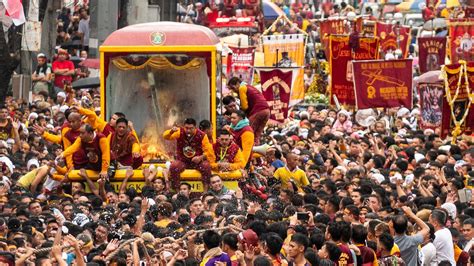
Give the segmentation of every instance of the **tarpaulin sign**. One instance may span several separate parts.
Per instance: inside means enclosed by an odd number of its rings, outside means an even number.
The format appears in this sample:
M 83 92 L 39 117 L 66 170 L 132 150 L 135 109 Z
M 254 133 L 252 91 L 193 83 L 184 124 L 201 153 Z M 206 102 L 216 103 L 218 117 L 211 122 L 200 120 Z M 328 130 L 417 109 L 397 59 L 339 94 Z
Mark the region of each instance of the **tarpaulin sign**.
M 422 130 L 429 129 L 437 130 L 442 128 L 443 104 L 444 88 L 443 84 L 439 83 L 425 83 L 418 85 L 418 89 L 420 97 L 420 116 L 419 125 Z
M 287 69 L 271 68 L 262 68 L 258 69 L 261 80 L 262 92 L 270 107 L 271 114 L 270 119 L 280 122 L 284 122 L 288 115 L 288 109 L 290 101 L 291 90 L 293 82 L 298 73 L 300 69 L 298 68 Z
M 440 70 L 442 65 L 444 65 L 445 61 L 446 51 L 446 37 L 418 37 L 419 57 L 419 64 L 420 72 L 423 73 L 430 71 L 436 70 Z
M 340 104 L 345 104 L 353 106 L 355 105 L 355 101 L 352 66 L 352 60 L 377 59 L 378 57 L 378 38 L 359 38 L 359 47 L 352 50 L 349 44 L 349 36 L 330 36 L 330 64 L 331 86 L 331 102 L 335 105 L 333 95 L 336 95 Z
M 399 60 L 379 60 L 353 61 L 354 84 L 356 99 L 356 105 L 358 109 L 379 108 L 383 107 L 387 108 L 405 106 L 403 107 L 412 108 L 412 59 L 403 59 Z
M 474 47 L 473 43 L 474 33 L 474 19 L 458 19 L 454 20 L 450 20 L 448 23 L 449 37 L 450 40 L 449 45 L 449 55 L 452 63 L 458 63 L 459 60 L 472 61 L 474 60 Z
M 248 84 L 252 84 L 253 79 L 253 75 L 254 57 L 255 47 L 247 47 L 245 48 L 228 46 L 232 52 L 230 63 L 230 66 L 227 66 L 229 74 L 228 77 L 239 77 Z

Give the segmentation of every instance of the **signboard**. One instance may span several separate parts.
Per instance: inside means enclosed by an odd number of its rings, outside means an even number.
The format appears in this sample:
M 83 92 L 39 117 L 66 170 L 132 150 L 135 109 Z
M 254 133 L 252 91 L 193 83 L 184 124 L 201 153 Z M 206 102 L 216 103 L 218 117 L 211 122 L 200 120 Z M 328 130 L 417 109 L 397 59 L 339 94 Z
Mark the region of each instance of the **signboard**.
M 201 181 L 188 181 L 184 182 L 187 183 L 191 185 L 191 192 L 202 192 L 204 191 L 203 186 Z M 127 184 L 127 188 L 133 187 L 140 194 L 142 189 L 145 184 L 145 182 L 128 182 Z M 223 181 L 224 186 L 229 189 L 232 190 L 236 190 L 238 187 L 238 182 L 236 181 Z M 119 192 L 122 182 L 115 182 L 113 181 L 109 183 L 117 193 Z M 86 187 L 86 191 L 87 193 L 91 193 L 89 186 L 84 181 L 84 183 Z M 95 185 L 98 187 L 98 184 Z
M 253 75 L 254 57 L 255 47 L 249 47 L 243 48 L 228 46 L 232 52 L 230 63 L 230 66 L 227 66 L 228 78 L 233 77 L 238 77 L 242 80 L 248 84 L 252 84 L 253 79 Z
M 403 59 L 399 60 L 378 60 L 356 61 L 353 62 L 354 83 L 357 109 L 380 108 L 382 107 L 387 108 L 403 106 L 410 109 L 412 108 L 412 77 L 413 73 L 412 64 L 412 59 Z

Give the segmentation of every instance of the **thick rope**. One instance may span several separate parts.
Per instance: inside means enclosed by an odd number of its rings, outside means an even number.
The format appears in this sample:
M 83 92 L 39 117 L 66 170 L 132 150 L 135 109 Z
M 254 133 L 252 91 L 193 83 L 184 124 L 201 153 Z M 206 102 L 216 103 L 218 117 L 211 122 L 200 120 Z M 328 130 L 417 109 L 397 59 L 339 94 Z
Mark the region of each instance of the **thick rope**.
M 47 247 L 45 248 L 36 249 L 32 252 L 35 254 L 36 254 L 44 252 L 47 253 L 45 252 L 50 252 L 52 249 L 52 247 Z M 61 247 L 62 249 L 72 247 L 69 245 L 65 245 Z

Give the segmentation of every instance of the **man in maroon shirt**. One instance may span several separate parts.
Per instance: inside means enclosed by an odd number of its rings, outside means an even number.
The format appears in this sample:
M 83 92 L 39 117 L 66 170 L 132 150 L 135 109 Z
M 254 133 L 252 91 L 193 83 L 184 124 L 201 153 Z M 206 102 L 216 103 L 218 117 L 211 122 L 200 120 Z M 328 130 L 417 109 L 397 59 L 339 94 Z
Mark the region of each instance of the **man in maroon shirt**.
M 72 61 L 68 60 L 68 54 L 66 50 L 60 49 L 58 53 L 58 60 L 54 61 L 52 65 L 53 73 L 55 74 L 54 83 L 56 93 L 61 92 L 59 91 L 64 91 L 64 84 L 72 82 L 72 77 L 75 73 L 75 69 L 74 65 Z
M 237 77 L 234 77 L 229 80 L 228 85 L 230 89 L 234 92 L 238 94 L 240 101 L 240 106 L 243 111 L 245 111 L 255 135 L 255 144 L 258 145 L 260 137 L 269 119 L 270 115 L 270 109 L 268 104 L 262 93 L 255 88 L 249 85 L 242 83 L 241 79 Z

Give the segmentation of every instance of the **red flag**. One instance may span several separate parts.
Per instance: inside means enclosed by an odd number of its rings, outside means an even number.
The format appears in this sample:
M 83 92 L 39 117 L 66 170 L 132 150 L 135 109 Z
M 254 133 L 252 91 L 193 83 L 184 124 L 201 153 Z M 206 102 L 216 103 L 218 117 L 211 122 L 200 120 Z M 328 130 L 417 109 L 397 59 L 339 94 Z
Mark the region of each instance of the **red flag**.
M 412 59 L 403 59 L 399 60 L 377 60 L 353 61 L 354 84 L 356 97 L 356 104 L 358 109 L 362 109 L 383 107 L 387 108 L 405 106 L 403 107 L 412 108 L 412 77 L 413 73 L 412 64 Z
M 380 39 L 380 43 L 382 55 L 384 55 L 388 52 L 393 51 L 400 49 L 402 53 L 403 58 L 407 58 L 411 36 L 410 31 L 410 27 L 400 26 L 393 25 L 380 22 L 377 22 L 376 31 L 377 31 L 377 35 Z M 399 32 L 397 38 L 397 31 Z
M 287 117 L 288 113 L 288 106 L 290 101 L 291 89 L 294 74 L 298 72 L 298 69 L 287 69 L 270 68 L 259 70 L 261 80 L 262 88 L 262 93 L 267 100 L 268 103 L 271 108 L 271 114 L 270 119 L 280 122 L 284 122 Z
M 474 19 L 459 19 L 455 20 L 450 20 L 448 24 L 450 42 L 449 43 L 449 51 L 450 55 L 451 63 L 458 63 L 459 60 L 472 61 L 474 60 L 474 46 L 471 38 L 474 38 Z
M 378 38 L 359 38 L 359 47 L 352 51 L 349 45 L 350 36 L 330 36 L 330 63 L 331 85 L 331 102 L 335 104 L 334 99 L 332 95 L 336 95 L 340 104 L 355 105 L 355 101 L 352 66 L 351 64 L 352 60 L 374 59 L 378 58 Z
M 446 53 L 446 37 L 418 37 L 419 57 L 419 64 L 420 72 L 423 73 L 430 71 L 439 70 L 443 64 L 444 65 Z
M 23 9 L 22 0 L 3 0 L 3 4 L 6 10 L 6 15 L 12 18 L 13 23 L 17 26 L 18 26 L 26 22 L 24 11 Z

